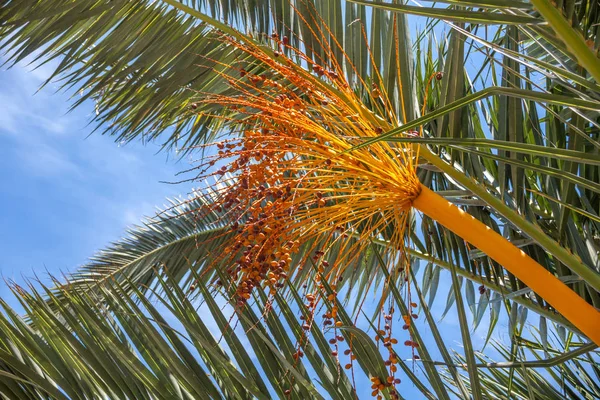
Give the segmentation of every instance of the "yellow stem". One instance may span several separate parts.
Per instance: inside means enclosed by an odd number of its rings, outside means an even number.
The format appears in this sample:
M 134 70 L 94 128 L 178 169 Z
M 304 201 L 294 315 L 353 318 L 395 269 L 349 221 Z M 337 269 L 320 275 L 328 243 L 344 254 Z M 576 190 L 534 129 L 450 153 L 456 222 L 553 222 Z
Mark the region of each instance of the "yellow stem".
M 578 295 L 551 273 L 498 233 L 424 186 L 422 186 L 420 195 L 413 201 L 413 207 L 419 210 L 479 249 L 501 265 L 543 298 L 590 339 L 600 346 L 600 312 Z

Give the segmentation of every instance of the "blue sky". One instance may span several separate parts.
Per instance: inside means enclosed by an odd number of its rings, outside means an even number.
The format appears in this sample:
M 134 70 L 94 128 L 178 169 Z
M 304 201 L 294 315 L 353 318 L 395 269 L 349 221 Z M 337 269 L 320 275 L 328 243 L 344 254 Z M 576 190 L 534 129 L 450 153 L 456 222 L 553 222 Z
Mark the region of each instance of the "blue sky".
M 165 153 L 157 153 L 160 147 L 152 144 L 145 146 L 135 143 L 119 146 L 112 137 L 97 134 L 89 135 L 93 127 L 89 123 L 95 107 L 91 101 L 69 113 L 69 94 L 57 92 L 57 85 L 51 84 L 36 94 L 40 85 L 52 70 L 51 64 L 32 71 L 32 67 L 22 64 L 9 69 L 0 70 L 0 218 L 0 272 L 3 278 L 21 281 L 23 276 L 58 274 L 62 271 L 71 271 L 108 243 L 123 236 L 126 227 L 139 221 L 143 215 L 151 215 L 156 207 L 165 204 L 165 198 L 188 193 L 190 186 L 165 184 L 158 181 L 173 181 L 175 173 L 189 166 L 186 160 L 177 161 Z M 7 288 L 0 284 L 0 295 L 6 298 Z

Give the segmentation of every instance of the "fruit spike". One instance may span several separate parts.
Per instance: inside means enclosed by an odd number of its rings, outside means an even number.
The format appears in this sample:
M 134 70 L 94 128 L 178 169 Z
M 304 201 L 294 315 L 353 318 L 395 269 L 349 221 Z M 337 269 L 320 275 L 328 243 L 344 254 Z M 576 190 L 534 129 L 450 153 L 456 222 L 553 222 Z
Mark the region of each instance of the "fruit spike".
M 386 237 L 389 252 L 403 253 L 411 210 L 416 208 L 489 255 L 540 295 L 594 342 L 600 345 L 600 313 L 553 275 L 500 235 L 422 185 L 416 175 L 420 146 L 382 141 L 363 147 L 355 147 L 363 141 L 398 126 L 398 119 L 383 87 L 379 86 L 376 94 L 359 78 L 358 84 L 374 109 L 367 109 L 357 89 L 351 87 L 330 48 L 327 69 L 297 49 L 287 46 L 288 54 L 275 54 L 269 48 L 249 42 L 242 44 L 230 38 L 223 39 L 255 61 L 252 74 L 228 74 L 234 67 L 220 72 L 231 86 L 227 95 L 203 94 L 196 105 L 229 107 L 237 113 L 237 118 L 222 120 L 243 135 L 225 146 L 208 162 L 209 166 L 218 161 L 233 160 L 215 174 L 226 178 L 229 185 L 220 191 L 221 203 L 214 206 L 228 210 L 226 215 L 235 221 L 247 219 L 225 253 L 238 259 L 228 270 L 233 279 L 238 281 L 238 303 L 244 304 L 255 286 L 267 286 L 272 295 L 286 278 L 299 271 L 310 259 L 306 256 L 293 271 L 289 262 L 301 243 L 285 246 L 289 241 L 298 240 L 307 243 L 314 239 L 326 237 L 329 244 L 338 240 L 345 250 L 339 254 L 361 254 L 373 236 Z M 338 278 L 349 263 L 343 256 L 326 268 L 321 262 L 314 282 L 324 273 L 328 279 Z M 333 233 L 339 225 L 358 236 L 358 240 L 348 239 L 346 234 Z M 312 69 L 306 70 L 290 60 L 291 53 Z

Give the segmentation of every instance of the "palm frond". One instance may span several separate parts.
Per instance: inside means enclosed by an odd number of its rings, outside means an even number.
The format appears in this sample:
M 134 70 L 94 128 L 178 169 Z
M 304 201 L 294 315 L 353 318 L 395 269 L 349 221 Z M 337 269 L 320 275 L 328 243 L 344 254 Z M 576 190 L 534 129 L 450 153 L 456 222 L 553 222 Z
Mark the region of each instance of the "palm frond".
M 348 4 L 348 13 L 342 12 L 339 4 L 333 1 L 325 7 L 322 2 L 301 1 L 296 7 L 290 2 L 263 0 L 258 2 L 200 1 L 131 2 L 124 0 L 88 0 L 75 4 L 68 1 L 44 2 L 32 1 L 18 2 L 3 0 L 0 4 L 0 49 L 9 54 L 5 62 L 10 64 L 31 59 L 36 67 L 56 58 L 60 62 L 50 79 L 59 82 L 63 88 L 83 95 L 73 103 L 73 108 L 92 98 L 96 103 L 95 128 L 114 136 L 118 142 L 160 140 L 166 148 L 175 148 L 186 152 L 219 133 L 219 122 L 210 116 L 214 114 L 223 115 L 227 110 L 208 107 L 192 112 L 194 94 L 202 92 L 219 93 L 223 86 L 218 72 L 235 61 L 241 70 L 247 66 L 243 58 L 230 51 L 215 31 L 215 27 L 228 34 L 235 34 L 234 26 L 258 38 L 275 33 L 289 37 L 290 44 L 297 47 L 304 46 L 308 54 L 317 54 L 316 60 L 324 56 L 320 36 L 331 42 L 345 43 L 345 28 L 360 15 L 366 19 L 365 7 Z M 398 77 L 396 66 L 386 64 L 384 58 L 375 60 L 386 77 L 387 89 L 393 94 L 399 78 L 410 119 L 414 115 L 413 84 L 406 74 Z M 403 35 L 407 29 L 404 17 L 392 17 L 387 14 L 377 14 L 375 27 L 377 35 L 391 27 Z M 353 40 L 344 48 L 350 61 L 364 59 L 368 53 L 367 41 Z M 407 70 L 412 60 L 409 48 L 405 48 L 404 55 L 396 60 Z M 355 78 L 368 79 L 368 70 L 348 68 L 347 73 Z M 379 44 L 388 50 L 393 47 L 394 39 L 382 34 Z M 358 36 L 368 22 L 364 20 L 351 26 Z M 334 30 L 322 29 L 319 33 L 310 27 L 316 25 L 335 26 Z M 343 65 L 346 61 L 338 50 L 338 62 Z M 206 23 L 203 19 L 212 21 L 212 26 Z
M 595 377 L 589 374 L 596 370 L 599 354 L 595 345 L 571 345 L 564 343 L 559 347 L 549 346 L 543 349 L 528 345 L 525 341 L 522 346 L 524 350 L 519 358 L 513 362 L 494 362 L 484 355 L 477 352 L 478 363 L 477 367 L 483 385 L 492 396 L 514 399 L 546 398 L 550 399 L 579 398 L 594 398 L 599 396 L 600 388 Z M 503 344 L 498 342 L 492 343 L 502 356 L 508 356 L 511 350 Z M 456 365 L 465 369 L 464 358 L 457 354 L 455 358 Z
M 191 299 L 167 274 L 159 282 L 160 293 L 145 295 L 135 288 L 132 295 L 125 292 L 126 288 L 117 281 L 108 281 L 89 292 L 64 290 L 59 298 L 54 296 L 55 291 L 42 287 L 42 291 L 13 287 L 29 317 L 40 330 L 34 330 L 17 315 L 6 303 L 2 302 L 0 345 L 3 376 L 15 377 L 3 384 L 3 393 L 10 393 L 18 398 L 46 398 L 48 393 L 57 398 L 98 398 L 104 396 L 119 398 L 270 398 L 274 395 L 295 398 L 321 398 L 326 392 L 331 398 L 342 399 L 354 397 L 354 390 L 341 362 L 345 336 L 356 354 L 360 354 L 359 364 L 354 365 L 354 374 L 361 370 L 384 381 L 384 363 L 373 341 L 357 327 L 337 331 L 339 358 L 328 343 L 331 332 L 315 327 L 308 339 L 298 316 L 308 312 L 299 293 L 294 292 L 295 300 L 276 299 L 270 312 L 265 312 L 267 297 L 257 292 L 254 305 L 241 309 L 227 305 L 231 297 L 226 291 L 202 286 L 202 292 Z M 296 348 L 304 354 L 300 357 L 292 358 Z M 315 381 L 309 371 L 313 371 L 320 379 Z M 235 289 L 228 284 L 221 288 Z M 103 302 L 98 302 L 98 294 L 102 296 Z

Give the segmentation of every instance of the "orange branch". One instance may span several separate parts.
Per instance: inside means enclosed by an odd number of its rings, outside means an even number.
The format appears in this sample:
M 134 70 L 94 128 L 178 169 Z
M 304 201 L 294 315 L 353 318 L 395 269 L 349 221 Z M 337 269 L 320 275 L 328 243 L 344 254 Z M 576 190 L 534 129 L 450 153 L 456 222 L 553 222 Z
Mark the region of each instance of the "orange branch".
M 421 192 L 413 202 L 413 207 L 427 215 L 482 251 L 518 278 L 534 291 L 542 297 L 560 313 L 596 344 L 600 345 L 600 312 L 582 298 L 547 270 L 495 231 L 424 186 L 421 186 Z

